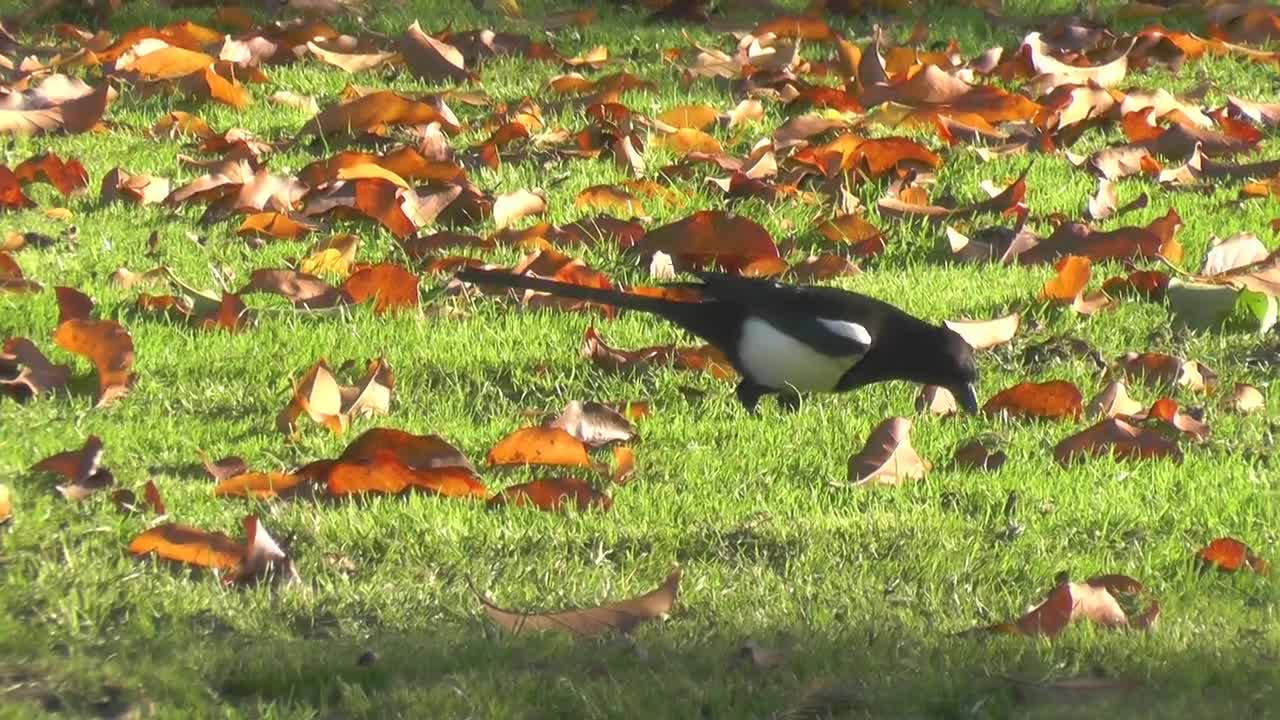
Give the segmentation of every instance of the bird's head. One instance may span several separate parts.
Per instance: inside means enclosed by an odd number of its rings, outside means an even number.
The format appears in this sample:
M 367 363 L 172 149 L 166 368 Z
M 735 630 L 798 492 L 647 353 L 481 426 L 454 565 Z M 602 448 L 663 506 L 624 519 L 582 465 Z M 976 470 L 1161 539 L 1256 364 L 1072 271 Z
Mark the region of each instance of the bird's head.
M 959 334 L 943 324 L 939 329 L 939 351 L 935 359 L 934 372 L 937 376 L 929 383 L 947 388 L 954 396 L 961 407 L 968 412 L 976 412 L 979 407 L 976 388 L 978 376 L 973 347 Z

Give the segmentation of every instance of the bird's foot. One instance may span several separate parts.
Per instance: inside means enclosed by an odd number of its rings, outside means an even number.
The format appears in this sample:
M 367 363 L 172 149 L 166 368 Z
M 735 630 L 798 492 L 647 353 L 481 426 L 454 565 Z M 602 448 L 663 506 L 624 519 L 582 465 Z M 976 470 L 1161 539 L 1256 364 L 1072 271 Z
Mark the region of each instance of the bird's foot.
M 784 412 L 790 413 L 798 411 L 801 405 L 801 398 L 799 394 L 794 392 L 783 392 L 778 394 L 777 400 L 779 409 Z
M 757 414 L 759 401 L 762 396 L 766 393 L 765 389 L 748 381 L 744 380 L 737 385 L 736 394 L 740 402 L 747 413 L 753 415 Z

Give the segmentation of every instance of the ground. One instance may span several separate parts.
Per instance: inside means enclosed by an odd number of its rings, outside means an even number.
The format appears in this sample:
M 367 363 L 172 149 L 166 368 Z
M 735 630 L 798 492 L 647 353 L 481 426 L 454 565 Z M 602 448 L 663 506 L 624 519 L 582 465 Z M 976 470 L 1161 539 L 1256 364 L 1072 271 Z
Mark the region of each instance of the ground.
M 196 174 L 175 164 L 182 142 L 152 140 L 144 131 L 172 108 L 200 113 L 215 129 L 242 127 L 269 139 L 292 135 L 307 115 L 264 102 L 276 88 L 314 95 L 326 106 L 350 77 L 313 61 L 269 70 L 272 83 L 247 110 L 125 94 L 108 110 L 113 132 L 5 141 L 0 160 L 9 166 L 46 149 L 85 163 L 93 190 L 68 202 L 46 185 L 28 190 L 41 208 L 0 215 L 0 229 L 63 234 L 67 223 L 44 216 L 53 204 L 70 208 L 79 239 L 16 254 L 28 277 L 81 289 L 134 336 L 139 386 L 111 409 L 91 410 L 94 381 L 86 362 L 50 349 L 78 370 L 74 390 L 24 404 L 0 400 L 0 480 L 14 492 L 14 520 L 0 538 L 0 717 L 73 716 L 328 718 L 771 717 L 819 682 L 845 687 L 857 697 L 849 717 L 1206 717 L 1261 716 L 1280 701 L 1276 586 L 1266 576 L 1201 572 L 1194 551 L 1216 536 L 1236 536 L 1267 557 L 1278 547 L 1276 436 L 1280 396 L 1272 383 L 1266 411 L 1244 417 L 1224 411 L 1218 398 L 1177 390 L 1176 399 L 1205 409 L 1211 440 L 1186 448 L 1185 463 L 1092 461 L 1063 470 L 1049 450 L 1084 423 L 914 416 L 915 387 L 889 383 L 842 396 L 810 397 L 792 414 L 766 401 L 758 418 L 742 413 L 727 382 L 670 368 L 638 377 L 605 375 L 577 354 L 589 322 L 622 348 L 688 340 L 668 325 L 635 313 L 610 322 L 575 313 L 522 313 L 496 301 L 441 301 L 466 313 L 376 316 L 365 306 L 338 317 L 265 311 L 246 333 L 205 332 L 135 313 L 133 295 L 107 282 L 116 268 L 145 269 L 147 236 L 159 232 L 163 262 L 194 284 L 211 286 L 211 265 L 239 276 L 301 256 L 307 245 L 282 241 L 251 249 L 232 220 L 199 226 L 200 209 L 99 205 L 96 184 L 114 166 L 187 180 Z M 347 503 L 271 502 L 213 498 L 196 453 L 241 455 L 256 469 L 284 469 L 338 453 L 357 432 L 379 425 L 445 436 L 481 466 L 486 450 L 535 411 L 553 412 L 572 400 L 651 400 L 654 414 L 639 423 L 638 470 L 607 513 L 488 512 L 481 504 L 416 495 Z M 1029 320 L 1012 344 L 980 356 L 982 398 L 1022 380 L 1068 379 L 1092 396 L 1105 379 L 1086 358 L 1027 364 L 1025 348 L 1063 334 L 1086 339 L 1109 361 L 1128 351 L 1158 350 L 1194 358 L 1217 370 L 1225 386 L 1245 381 L 1267 391 L 1277 360 L 1275 335 L 1178 331 L 1162 304 L 1131 302 L 1088 319 L 1032 302 L 1049 269 L 951 263 L 941 227 L 877 218 L 889 237 L 887 252 L 835 284 L 891 300 L 926 319 L 987 318 L 1030 305 Z M 240 517 L 257 511 L 277 538 L 291 538 L 301 585 L 227 589 L 211 574 L 133 558 L 124 549 L 149 518 L 117 512 L 105 496 L 72 505 L 28 467 L 93 435 L 104 439 L 106 463 L 126 488 L 154 480 L 176 521 L 238 536 Z M 1062 570 L 1077 578 L 1118 572 L 1147 583 L 1163 608 L 1152 632 L 1110 632 L 1079 624 L 1053 640 L 955 633 L 1015 617 L 1042 597 Z M 624 68 L 659 82 L 659 91 L 627 94 L 632 109 L 650 114 L 693 100 L 728 109 L 731 96 L 705 83 L 682 89 L 660 50 L 695 39 L 729 49 L 730 36 L 691 26 L 643 26 L 641 13 L 602 4 L 598 23 L 557 33 L 554 44 L 568 55 L 605 43 Z M 382 355 L 397 373 L 393 410 L 339 437 L 310 426 L 293 442 L 273 428 L 294 381 L 321 355 L 335 364 Z M 629 639 L 509 638 L 488 623 L 472 585 L 511 608 L 583 607 L 649 591 L 678 563 L 684 578 L 670 619 L 642 625 Z M 1189 268 L 1197 268 L 1212 238 L 1250 230 L 1274 249 L 1275 199 L 1233 206 L 1240 184 L 1225 182 L 1213 193 L 1169 193 L 1142 178 L 1120 182 L 1121 202 L 1148 191 L 1151 204 L 1101 226 L 1141 225 L 1176 207 Z M 947 151 L 938 184 L 962 201 L 981 199 L 980 180 L 1004 184 L 1026 168 L 1032 214 L 1079 217 L 1096 181 L 1058 156 L 1016 156 L 985 162 L 961 146 Z M 848 457 L 884 417 L 913 416 L 913 443 L 936 467 L 923 482 L 880 488 L 842 487 Z M 579 218 L 573 199 L 582 188 L 626 178 L 608 161 L 571 160 L 546 168 L 512 162 L 471 176 L 492 193 L 545 187 L 553 223 Z M 1130 76 L 1125 84 L 1176 91 L 1211 82 L 1205 106 L 1220 106 L 1228 94 L 1274 99 L 1277 67 L 1219 58 Z M 368 25 L 393 36 L 417 18 L 425 28 L 535 27 L 468 4 L 417 0 L 377 8 Z M 1004 676 L 1051 679 L 1086 675 L 1137 679 L 1137 690 L 1090 705 L 1020 702 Z M 957 40 L 967 56 L 1020 37 L 969 8 L 936 3 L 927 20 L 932 41 Z M 3 335 L 32 337 L 45 349 L 58 313 L 52 292 L 0 295 Z M 556 65 L 504 58 L 482 68 L 483 90 L 503 101 L 542 95 Z M 750 200 L 734 206 L 775 235 L 810 242 L 824 207 Z M 952 469 L 948 460 L 961 440 L 992 432 L 1006 445 L 1009 463 L 993 474 Z M 727 204 L 696 177 L 679 181 L 680 203 L 652 210 L 654 225 Z M 135 0 L 110 21 L 113 28 L 212 18 L 208 7 L 174 12 Z M 365 222 L 343 222 L 362 238 L 360 260 L 404 259 L 390 234 Z M 616 253 L 595 248 L 583 259 L 622 280 L 639 281 L 644 272 Z M 763 670 L 739 659 L 745 642 L 790 650 L 781 666 Z M 411 77 L 366 73 L 355 81 L 413 91 L 432 89 Z M 494 489 L 546 473 L 480 469 Z M 296 149 L 271 157 L 274 171 L 295 170 L 314 156 Z M 1009 1 L 1007 13 L 1050 13 L 1071 4 Z M 1116 129 L 1086 135 L 1076 152 L 1119 141 Z M 783 120 L 775 106 L 738 151 Z M 867 38 L 866 21 L 835 19 L 852 38 Z M 884 183 L 859 186 L 860 199 L 873 209 Z M 509 265 L 521 255 L 507 248 L 488 256 Z M 487 109 L 460 107 L 464 121 L 481 119 Z M 456 139 L 459 148 L 484 138 L 476 130 Z M 1104 262 L 1096 278 L 1118 274 L 1120 265 Z M 566 111 L 561 124 L 577 129 L 583 118 Z

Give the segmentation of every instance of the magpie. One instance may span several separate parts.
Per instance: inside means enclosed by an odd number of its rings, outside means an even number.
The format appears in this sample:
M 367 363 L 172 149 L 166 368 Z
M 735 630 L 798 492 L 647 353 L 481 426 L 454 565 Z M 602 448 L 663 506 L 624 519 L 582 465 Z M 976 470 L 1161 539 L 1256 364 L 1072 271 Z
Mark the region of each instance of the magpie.
M 761 397 L 775 393 L 783 407 L 794 408 L 801 392 L 846 392 L 877 382 L 899 380 L 948 388 L 966 411 L 975 412 L 978 407 L 976 391 L 977 371 L 972 347 L 951 328 L 927 323 L 884 301 L 842 289 L 811 285 L 790 285 L 762 279 L 712 272 L 694 272 L 700 283 L 669 283 L 665 287 L 695 290 L 701 300 L 688 302 L 578 285 L 499 270 L 470 268 L 459 271 L 455 277 L 466 282 L 530 290 L 655 314 L 696 335 L 722 351 L 742 377 L 735 394 L 748 412 L 754 412 Z

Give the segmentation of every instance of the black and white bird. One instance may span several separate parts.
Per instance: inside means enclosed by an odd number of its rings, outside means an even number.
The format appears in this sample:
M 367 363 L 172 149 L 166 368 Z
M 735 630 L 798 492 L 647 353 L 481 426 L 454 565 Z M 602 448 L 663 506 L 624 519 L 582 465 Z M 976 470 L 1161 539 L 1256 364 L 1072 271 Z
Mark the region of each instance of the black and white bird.
M 836 288 L 792 285 L 713 272 L 696 272 L 701 283 L 672 283 L 668 287 L 694 289 L 702 296 L 700 302 L 685 302 L 583 286 L 497 270 L 465 269 L 456 274 L 461 281 L 530 290 L 657 314 L 721 349 L 742 377 L 736 395 L 748 411 L 754 411 L 762 395 L 777 394 L 783 406 L 794 407 L 801 392 L 846 392 L 874 383 L 895 380 L 945 387 L 968 412 L 977 411 L 977 370 L 971 345 L 949 327 L 930 324 L 878 299 Z

